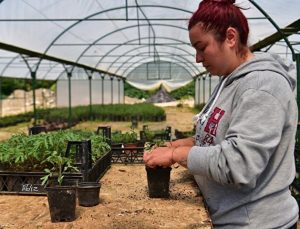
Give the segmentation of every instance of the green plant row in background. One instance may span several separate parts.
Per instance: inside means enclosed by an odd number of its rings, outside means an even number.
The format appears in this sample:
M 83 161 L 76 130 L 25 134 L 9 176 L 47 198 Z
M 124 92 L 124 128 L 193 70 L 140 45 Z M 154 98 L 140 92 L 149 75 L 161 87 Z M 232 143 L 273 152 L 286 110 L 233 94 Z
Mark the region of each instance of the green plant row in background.
M 90 112 L 90 106 L 81 106 L 73 107 L 71 111 L 71 123 L 77 123 L 81 121 L 93 120 L 106 121 L 131 121 L 132 116 L 139 121 L 162 121 L 166 119 L 166 115 L 164 110 L 162 108 L 154 106 L 153 104 L 116 104 L 112 105 L 92 105 L 92 112 Z M 53 108 L 49 109 L 37 109 L 38 119 L 42 119 L 47 122 L 68 122 L 69 118 L 69 108 Z M 26 113 L 12 116 L 7 116 L 0 119 L 0 127 L 5 127 L 15 125 L 22 122 L 26 122 L 30 121 L 33 117 L 33 112 Z
M 18 89 L 22 89 L 23 90 L 28 91 L 32 90 L 32 79 L 9 78 L 7 77 L 0 77 L 1 91 L 1 98 L 4 98 L 11 94 L 14 90 Z M 35 88 L 37 89 L 40 88 L 51 88 L 55 83 L 55 81 L 47 80 L 36 80 L 35 84 Z
M 124 84 L 124 95 L 130 97 L 140 99 L 147 99 L 158 91 L 160 89 L 150 90 L 142 90 L 135 87 L 131 85 L 125 81 Z
M 89 131 L 71 130 L 63 130 L 45 134 L 31 135 L 27 135 L 23 133 L 19 133 L 14 135 L 9 139 L 0 143 L 0 170 L 21 171 L 43 171 L 48 168 L 48 169 L 52 168 L 54 163 L 51 162 L 51 158 L 58 155 L 65 158 L 65 155 L 68 141 L 74 141 L 91 140 L 92 152 L 92 161 L 95 161 L 111 149 L 110 148 L 106 141 L 101 135 L 97 135 L 93 132 Z M 74 164 L 75 160 L 75 150 L 71 151 L 67 161 Z
M 25 122 L 29 122 L 33 117 L 33 112 L 27 112 L 25 113 L 14 115 L 2 117 L 0 119 L 0 127 L 6 127 L 15 125 L 19 123 Z
M 124 85 L 124 90 L 125 96 L 131 97 L 134 98 L 142 99 L 142 98 L 146 99 L 153 95 L 154 94 L 159 90 L 159 88 L 154 90 L 145 91 L 134 87 L 131 85 L 125 82 Z M 171 92 L 170 91 L 171 96 L 178 100 L 190 97 L 193 97 L 194 99 L 195 93 L 195 81 L 192 81 L 192 82 L 182 87 Z
M 186 85 L 171 92 L 170 91 L 171 96 L 177 100 L 183 99 L 191 97 L 194 98 L 195 96 L 195 82 L 193 79 L 193 81 Z
M 138 140 L 138 134 L 132 129 L 131 131 L 127 132 L 116 132 L 112 133 L 111 139 L 112 143 L 119 143 L 123 144 L 130 143 L 136 143 Z

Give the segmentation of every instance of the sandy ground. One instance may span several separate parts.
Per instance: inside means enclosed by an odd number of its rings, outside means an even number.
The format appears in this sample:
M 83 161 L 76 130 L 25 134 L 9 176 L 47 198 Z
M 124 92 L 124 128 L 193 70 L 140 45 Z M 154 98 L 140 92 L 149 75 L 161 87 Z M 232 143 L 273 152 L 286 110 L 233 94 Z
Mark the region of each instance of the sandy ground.
M 202 197 L 199 195 L 198 190 L 190 174 L 182 167 L 172 169 L 170 181 L 170 196 L 168 199 L 152 198 L 148 198 L 148 191 L 146 173 L 144 165 L 113 165 L 101 179 L 100 200 L 100 204 L 93 207 L 82 207 L 77 204 L 76 213 L 76 220 L 72 222 L 51 223 L 48 206 L 47 197 L 43 196 L 24 196 L 0 195 L 0 228 L 9 229 L 32 229 L 36 228 L 51 229 L 61 228 L 66 229 L 87 229 L 91 228 L 120 229 L 155 229 L 159 228 L 180 229 L 212 228 L 209 216 L 203 205 Z
M 43 196 L 32 196 L 0 195 L 0 229 L 17 229 L 22 228 L 26 229 L 41 228 L 50 229 L 60 228 L 67 229 L 74 228 L 79 229 L 100 228 L 118 228 L 122 229 L 131 228 L 141 229 L 146 228 L 152 229 L 161 228 L 182 228 L 186 229 L 207 228 L 211 228 L 210 219 L 203 205 L 202 197 L 199 195 L 198 190 L 190 176 L 185 169 L 180 167 L 172 169 L 170 187 L 170 199 L 152 199 L 148 197 L 147 188 L 146 172 L 143 165 L 113 165 L 101 180 L 100 200 L 100 204 L 94 207 L 87 208 L 77 205 L 76 214 L 76 220 L 72 222 L 56 223 L 51 222 L 48 206 L 47 197 Z M 162 129 L 171 124 L 173 133 L 176 128 L 182 131 L 189 131 L 193 128 L 191 120 L 194 115 L 188 107 L 179 108 L 175 107 L 164 107 L 167 114 L 167 120 L 159 123 L 151 122 L 139 123 L 137 131 L 141 130 L 144 124 L 148 125 L 150 129 Z M 77 125 L 75 128 L 96 130 L 97 126 L 103 126 L 107 125 L 111 126 L 113 131 L 118 130 L 126 131 L 130 129 L 131 123 L 125 122 L 85 122 Z M 27 132 L 29 123 L 15 126 L 11 128 L 4 128 L 0 129 L 0 139 L 7 139 L 14 133 L 21 131 Z

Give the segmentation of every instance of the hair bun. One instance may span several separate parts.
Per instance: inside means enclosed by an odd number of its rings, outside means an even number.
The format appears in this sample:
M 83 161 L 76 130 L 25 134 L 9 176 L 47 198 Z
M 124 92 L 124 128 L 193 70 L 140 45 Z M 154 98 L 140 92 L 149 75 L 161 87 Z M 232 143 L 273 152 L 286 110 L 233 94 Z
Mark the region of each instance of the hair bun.
M 216 3 L 231 4 L 235 4 L 235 0 L 205 0 L 202 2 L 209 2 Z

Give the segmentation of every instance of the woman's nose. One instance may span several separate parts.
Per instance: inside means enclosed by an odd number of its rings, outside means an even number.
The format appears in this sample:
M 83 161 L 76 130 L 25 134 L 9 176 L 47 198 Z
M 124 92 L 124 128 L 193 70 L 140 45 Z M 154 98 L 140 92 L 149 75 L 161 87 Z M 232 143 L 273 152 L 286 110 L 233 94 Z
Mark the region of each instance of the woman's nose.
M 203 58 L 201 54 L 198 52 L 196 54 L 196 63 L 199 63 L 203 62 Z

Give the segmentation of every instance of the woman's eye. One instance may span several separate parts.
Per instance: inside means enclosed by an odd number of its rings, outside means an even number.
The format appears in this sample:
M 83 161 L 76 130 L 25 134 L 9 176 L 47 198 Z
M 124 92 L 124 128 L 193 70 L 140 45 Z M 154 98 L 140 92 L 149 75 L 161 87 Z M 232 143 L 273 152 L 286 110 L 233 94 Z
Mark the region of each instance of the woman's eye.
M 202 52 L 204 52 L 205 48 L 205 46 L 201 47 L 197 47 L 197 51 Z

